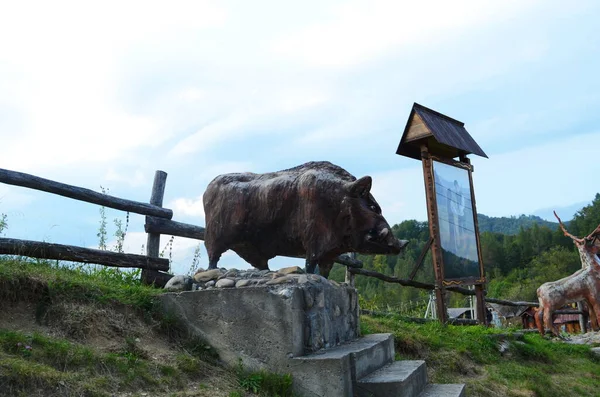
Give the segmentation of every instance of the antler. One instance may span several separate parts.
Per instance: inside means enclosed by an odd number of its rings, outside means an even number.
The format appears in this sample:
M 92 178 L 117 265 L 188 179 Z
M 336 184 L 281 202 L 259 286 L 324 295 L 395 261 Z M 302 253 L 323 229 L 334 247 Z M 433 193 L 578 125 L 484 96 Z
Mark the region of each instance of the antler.
M 561 220 L 558 216 L 555 211 L 553 211 L 554 215 L 558 219 L 559 225 L 563 232 L 565 236 L 569 237 L 574 240 L 574 242 L 582 244 L 584 243 L 584 239 L 581 239 L 569 233 L 566 229 Z M 590 236 L 599 231 L 600 231 L 600 224 L 597 229 Z

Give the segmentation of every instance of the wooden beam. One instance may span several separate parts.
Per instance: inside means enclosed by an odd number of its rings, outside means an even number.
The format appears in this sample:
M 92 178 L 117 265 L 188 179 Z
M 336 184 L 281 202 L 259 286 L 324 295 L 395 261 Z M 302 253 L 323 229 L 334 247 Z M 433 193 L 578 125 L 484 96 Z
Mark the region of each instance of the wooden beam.
M 417 323 L 424 324 L 432 322 L 437 320 L 426 318 L 422 318 L 408 317 L 400 316 L 396 313 L 376 311 L 361 309 L 360 314 L 376 316 L 398 316 L 404 321 Z M 447 324 L 455 325 L 478 325 L 477 320 L 471 319 L 453 318 L 449 318 Z
M 153 205 L 119 198 L 101 193 L 88 189 L 61 183 L 24 173 L 2 169 L 0 167 L 0 182 L 4 183 L 48 192 L 70 198 L 124 211 L 170 219 L 173 217 L 173 211 Z
M 500 299 L 490 298 L 485 297 L 485 301 L 489 303 L 494 303 L 509 306 L 539 306 L 539 302 L 516 301 L 516 302 Z
M 416 281 L 396 278 L 396 277 L 386 275 L 373 271 L 363 269 L 349 268 L 350 272 L 354 274 L 362 275 L 377 278 L 381 280 L 386 282 L 395 283 L 399 284 L 403 286 L 408 286 L 421 289 L 432 290 L 436 287 L 432 284 L 424 283 Z
M 416 264 L 409 277 L 409 280 L 413 280 L 416 275 L 416 274 L 423 262 L 427 253 L 429 250 L 433 242 L 433 237 L 430 237 L 430 238 L 424 247 L 418 259 Z
M 147 216 L 144 228 L 147 233 L 152 233 L 172 235 L 176 236 L 201 240 L 204 240 L 205 229 L 202 227 L 159 218 Z
M 150 200 L 150 205 L 162 207 L 163 203 L 164 193 L 166 185 L 167 172 L 156 170 Z M 158 258 L 160 250 L 160 233 L 145 231 L 148 233 L 147 240 L 147 244 L 146 248 L 147 256 L 153 258 Z M 143 270 L 141 277 L 142 283 L 149 285 L 155 285 L 159 287 L 163 287 L 169 279 L 165 279 L 159 272 L 151 270 Z M 146 218 L 146 224 L 148 221 L 149 215 Z M 169 270 L 168 268 L 163 270 Z
M 343 265 L 348 267 L 349 268 L 359 269 L 363 267 L 363 263 L 360 260 L 352 258 L 349 256 L 344 254 L 339 256 L 335 259 L 335 262 Z
M 434 185 L 435 184 L 432 161 L 427 145 L 421 145 L 421 158 L 422 162 L 427 206 L 428 222 L 430 233 L 430 237 L 433 241 L 431 246 L 433 267 L 436 281 L 435 291 L 436 297 L 436 312 L 438 320 L 443 324 L 447 323 L 448 316 L 446 308 L 445 289 L 443 282 L 445 278 L 444 265 L 440 242 L 439 221 L 437 211 L 437 203 Z
M 0 254 L 32 257 L 46 259 L 51 259 L 99 264 L 116 267 L 135 268 L 159 270 L 167 270 L 169 266 L 168 260 L 160 258 L 151 258 L 140 255 L 119 253 L 94 249 L 65 245 L 25 240 L 12 239 L 8 238 L 0 238 Z

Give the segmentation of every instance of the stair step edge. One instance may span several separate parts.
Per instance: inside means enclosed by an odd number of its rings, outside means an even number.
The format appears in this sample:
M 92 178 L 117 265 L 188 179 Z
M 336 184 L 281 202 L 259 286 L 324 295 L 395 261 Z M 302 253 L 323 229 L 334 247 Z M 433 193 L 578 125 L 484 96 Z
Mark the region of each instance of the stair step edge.
M 395 361 L 358 379 L 358 383 L 379 383 L 404 382 L 412 376 L 416 375 L 420 375 L 424 376 L 426 382 L 426 365 L 424 360 L 401 360 L 399 361 Z
M 419 395 L 419 397 L 466 397 L 466 392 L 464 384 L 428 384 L 423 391 Z
M 324 350 L 318 352 L 314 352 L 306 355 L 294 357 L 294 360 L 303 360 L 307 361 L 314 360 L 318 361 L 320 360 L 341 359 L 352 354 L 360 354 L 379 345 L 382 345 L 389 342 L 389 340 L 393 338 L 393 335 L 389 333 L 383 334 L 370 334 L 350 342 Z

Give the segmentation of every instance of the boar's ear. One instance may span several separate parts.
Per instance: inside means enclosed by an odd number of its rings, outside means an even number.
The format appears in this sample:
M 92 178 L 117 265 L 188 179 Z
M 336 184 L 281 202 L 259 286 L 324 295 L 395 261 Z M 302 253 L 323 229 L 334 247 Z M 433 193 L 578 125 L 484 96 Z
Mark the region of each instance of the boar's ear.
M 372 178 L 369 176 L 365 176 L 361 178 L 351 183 L 350 182 L 349 191 L 350 195 L 356 197 L 363 197 L 367 196 L 370 192 L 371 187 L 372 183 Z

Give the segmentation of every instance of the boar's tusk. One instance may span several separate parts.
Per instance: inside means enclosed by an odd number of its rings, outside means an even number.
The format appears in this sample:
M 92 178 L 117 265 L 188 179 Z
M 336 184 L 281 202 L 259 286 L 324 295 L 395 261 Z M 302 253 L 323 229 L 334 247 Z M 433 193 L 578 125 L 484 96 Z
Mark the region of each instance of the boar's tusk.
M 379 237 L 382 239 L 386 237 L 388 235 L 389 231 L 389 229 L 388 228 L 384 228 L 384 230 L 383 228 L 379 234 Z

